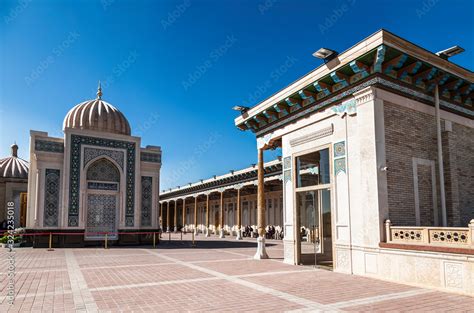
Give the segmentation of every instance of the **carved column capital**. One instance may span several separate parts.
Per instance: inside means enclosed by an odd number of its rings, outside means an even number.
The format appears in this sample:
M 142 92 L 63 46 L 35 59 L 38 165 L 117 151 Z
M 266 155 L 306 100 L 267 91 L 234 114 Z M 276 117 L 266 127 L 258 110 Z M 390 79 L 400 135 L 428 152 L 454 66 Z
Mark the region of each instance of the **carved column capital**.
M 377 88 L 373 87 L 374 86 L 370 86 L 354 93 L 353 95 L 355 99 L 356 103 L 357 106 L 361 105 L 365 103 L 375 99 L 377 95 Z

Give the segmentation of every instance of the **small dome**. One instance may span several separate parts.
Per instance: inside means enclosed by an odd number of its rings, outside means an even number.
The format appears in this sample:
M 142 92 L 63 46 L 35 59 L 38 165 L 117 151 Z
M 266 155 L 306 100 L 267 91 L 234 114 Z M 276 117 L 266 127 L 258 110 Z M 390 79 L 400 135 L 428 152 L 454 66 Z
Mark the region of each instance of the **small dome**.
M 18 147 L 15 143 L 11 148 L 12 153 L 10 157 L 0 159 L 0 178 L 12 178 L 27 179 L 28 177 L 29 163 L 26 161 L 18 157 L 17 150 L 18 152 Z
M 102 91 L 99 83 L 99 88 L 97 94 L 97 99 L 83 102 L 77 105 L 70 110 L 66 116 L 63 123 L 63 130 L 67 127 L 71 128 L 84 129 L 126 135 L 130 135 L 131 133 L 130 125 L 125 117 L 117 108 L 101 99 Z

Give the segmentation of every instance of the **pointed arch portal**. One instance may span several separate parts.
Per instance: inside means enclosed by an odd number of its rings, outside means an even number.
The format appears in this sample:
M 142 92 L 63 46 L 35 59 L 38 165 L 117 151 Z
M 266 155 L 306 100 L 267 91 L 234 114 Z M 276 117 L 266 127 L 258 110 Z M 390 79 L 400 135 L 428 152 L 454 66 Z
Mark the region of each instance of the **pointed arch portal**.
M 114 163 L 105 158 L 101 158 L 92 163 L 87 169 L 86 173 L 87 187 L 86 197 L 87 201 L 87 214 L 85 236 L 85 240 L 99 240 L 104 238 L 107 232 L 108 239 L 113 240 L 118 239 L 117 228 L 118 230 L 120 175 L 120 171 Z

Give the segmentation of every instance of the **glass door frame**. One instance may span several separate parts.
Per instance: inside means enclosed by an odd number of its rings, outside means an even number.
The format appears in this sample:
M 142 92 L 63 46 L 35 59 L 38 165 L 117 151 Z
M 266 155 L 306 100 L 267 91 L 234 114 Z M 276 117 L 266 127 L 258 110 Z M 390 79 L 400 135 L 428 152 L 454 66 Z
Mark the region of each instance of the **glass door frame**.
M 333 152 L 331 143 L 326 143 L 328 144 L 321 145 L 292 154 L 292 158 L 293 200 L 293 216 L 294 256 L 295 264 L 300 264 L 301 258 L 301 253 L 300 244 L 301 246 L 300 232 L 297 227 L 299 223 L 298 219 L 300 218 L 299 214 L 297 193 L 302 192 L 313 191 L 318 193 L 318 214 L 320 218 L 319 222 L 320 226 L 318 230 L 320 241 L 320 251 L 323 252 L 323 230 L 322 209 L 322 199 L 320 190 L 324 190 L 326 189 L 330 191 L 331 207 L 331 216 L 333 216 L 334 209 L 333 194 L 334 187 L 333 164 L 332 159 Z M 328 156 L 329 170 L 329 183 L 304 187 L 297 187 L 297 180 L 298 176 L 297 169 L 297 157 L 320 151 L 328 148 L 329 158 Z M 331 237 L 334 238 L 334 227 L 331 226 Z M 332 240 L 332 247 L 331 248 L 334 252 L 334 240 Z M 335 222 L 331 217 L 331 224 Z

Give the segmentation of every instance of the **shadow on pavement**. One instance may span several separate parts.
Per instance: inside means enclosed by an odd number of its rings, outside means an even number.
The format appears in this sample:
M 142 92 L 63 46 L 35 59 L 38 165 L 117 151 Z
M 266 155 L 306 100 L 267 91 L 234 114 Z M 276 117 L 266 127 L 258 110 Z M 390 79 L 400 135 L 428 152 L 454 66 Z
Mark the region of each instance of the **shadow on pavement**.
M 192 241 L 188 240 L 178 241 L 168 241 L 162 239 L 157 247 L 160 249 L 180 249 L 184 248 L 207 249 L 211 249 L 234 248 L 256 248 L 257 245 L 256 242 L 240 241 L 234 241 L 236 242 L 228 241 L 214 241 L 202 240 L 204 241 L 195 240 L 193 248 Z M 267 243 L 266 244 L 267 247 L 275 246 L 277 244 Z

